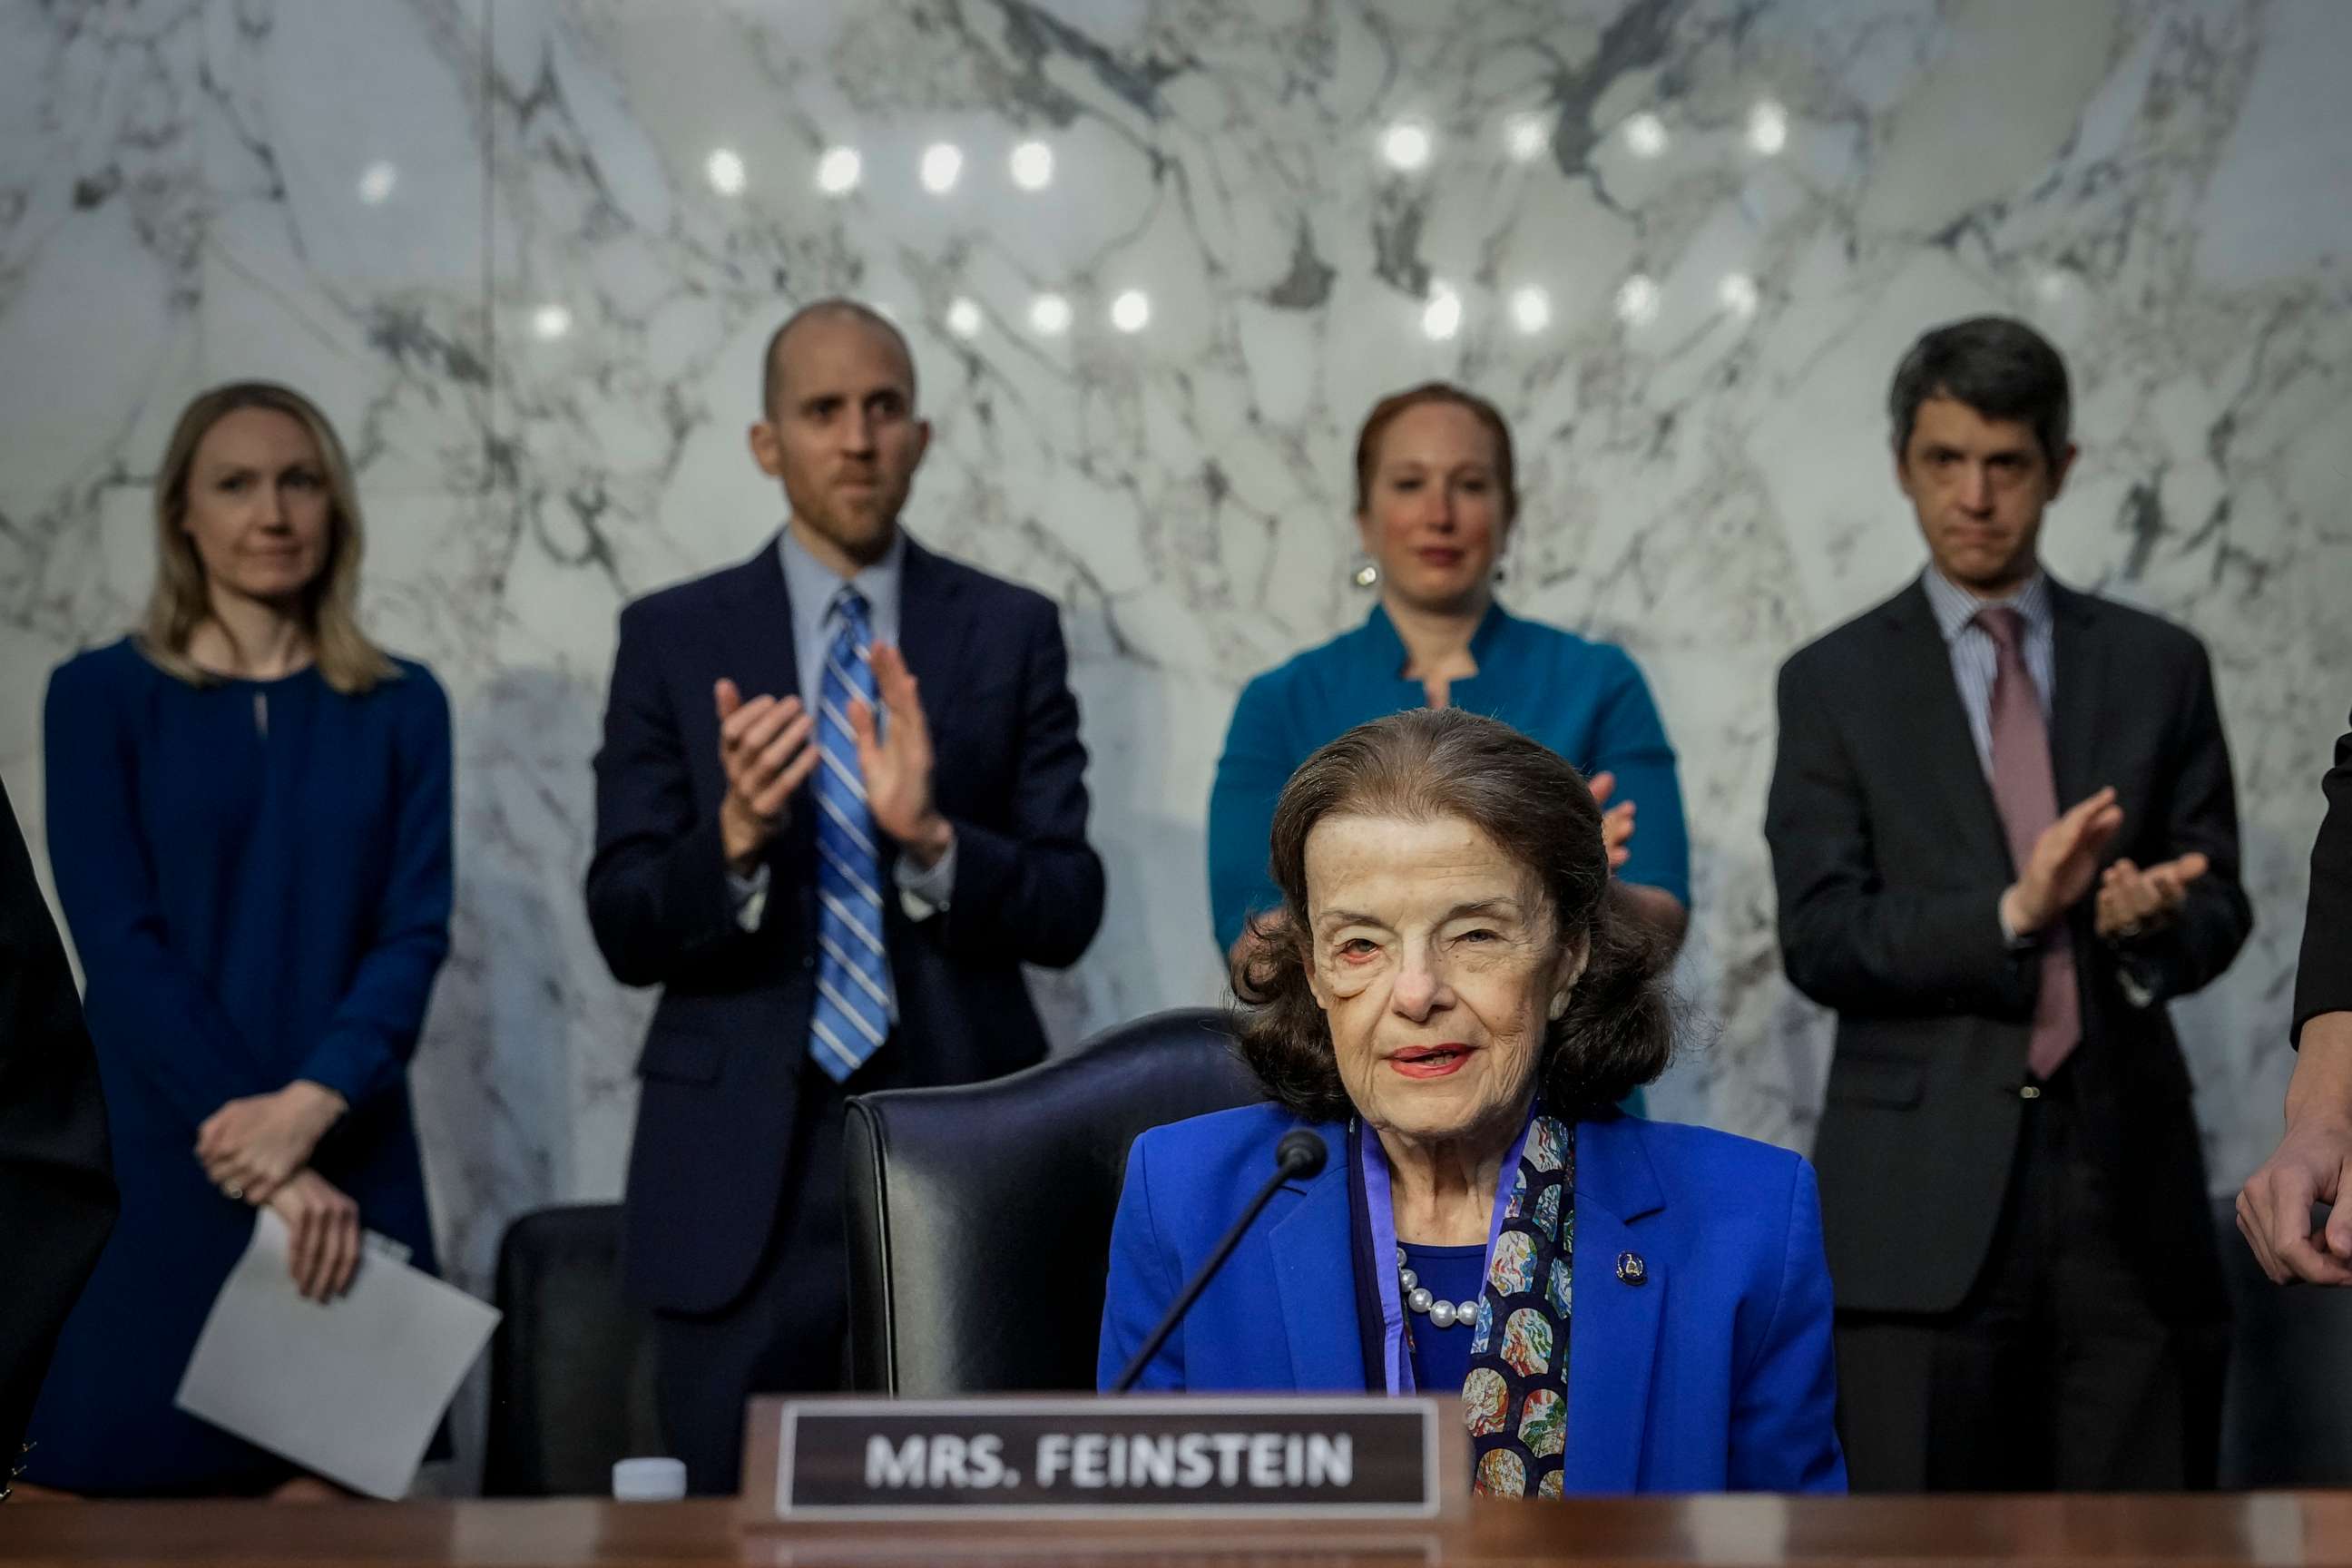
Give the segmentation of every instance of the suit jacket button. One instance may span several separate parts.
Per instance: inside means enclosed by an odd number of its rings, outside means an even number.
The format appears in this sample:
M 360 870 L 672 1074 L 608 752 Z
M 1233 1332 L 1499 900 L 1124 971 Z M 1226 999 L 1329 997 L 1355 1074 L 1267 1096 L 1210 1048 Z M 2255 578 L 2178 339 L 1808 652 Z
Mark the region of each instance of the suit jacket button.
M 816 961 L 814 954 L 804 954 L 802 963 L 802 967 L 805 970 L 814 969 Z
M 2021 1087 L 2019 1093 L 2021 1100 L 2031 1101 L 2041 1098 L 2042 1091 L 2038 1086 L 2029 1083 Z
M 1647 1275 L 1645 1262 L 1639 1255 L 1630 1252 L 1621 1253 L 1616 1260 L 1615 1272 L 1621 1281 L 1637 1287 L 1646 1283 Z

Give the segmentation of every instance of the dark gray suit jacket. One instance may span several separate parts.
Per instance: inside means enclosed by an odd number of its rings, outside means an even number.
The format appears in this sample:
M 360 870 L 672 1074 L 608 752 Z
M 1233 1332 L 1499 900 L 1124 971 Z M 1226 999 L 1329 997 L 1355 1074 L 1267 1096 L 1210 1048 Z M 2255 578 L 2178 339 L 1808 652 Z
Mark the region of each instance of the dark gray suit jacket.
M 2292 1035 L 2299 1045 L 2302 1028 L 2310 1018 L 2327 1013 L 2352 1010 L 2352 732 L 2347 732 L 2336 743 L 2334 763 L 2322 784 L 2328 805 L 2312 850 L 2310 890 L 2297 974 Z
M 2020 1131 L 2035 969 L 2003 940 L 1997 900 L 2013 876 L 2007 842 L 1925 590 L 1916 584 L 1791 656 L 1779 679 L 1780 748 L 1767 814 L 1785 968 L 1801 992 L 1838 1012 L 1835 1051 L 1815 1150 L 1828 1254 L 1841 1310 L 1933 1313 L 1958 1307 L 1989 1251 Z M 2231 961 L 2252 926 L 2241 883 L 2233 782 L 2204 647 L 2193 635 L 2162 619 L 2054 584 L 2053 763 L 2061 810 L 2112 784 L 2126 817 L 2105 854 L 2147 865 L 2198 849 L 2211 862 L 2172 925 L 2137 944 L 2130 958 L 2155 997 L 2137 1006 L 2118 980 L 2126 953 L 2093 934 L 2094 900 L 2086 897 L 2068 916 L 2081 978 L 2084 1032 L 2071 1069 L 2093 1153 L 2112 1174 L 2126 1252 L 2149 1271 L 2160 1310 L 2178 1319 L 2212 1321 L 2226 1315 L 2187 1068 L 2162 1004 L 2204 986 Z

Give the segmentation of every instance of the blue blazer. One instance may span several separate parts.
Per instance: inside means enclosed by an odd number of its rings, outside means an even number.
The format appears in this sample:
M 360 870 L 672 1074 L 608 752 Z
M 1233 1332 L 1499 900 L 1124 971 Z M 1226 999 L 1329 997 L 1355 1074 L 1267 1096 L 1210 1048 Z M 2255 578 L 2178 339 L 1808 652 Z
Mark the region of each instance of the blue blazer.
M 624 1210 L 624 1274 L 633 1295 L 660 1309 L 703 1312 L 724 1307 L 750 1280 L 781 1210 L 799 1197 L 786 1184 L 814 991 L 816 942 L 815 810 L 804 788 L 768 852 L 769 892 L 758 929 L 740 929 L 730 891 L 717 815 L 725 786 L 711 688 L 724 675 L 749 695 L 800 690 L 784 577 L 773 536 L 749 562 L 636 600 L 623 612 L 596 777 L 596 847 L 585 881 L 590 926 L 613 973 L 625 984 L 662 987 L 638 1068 L 643 1084 Z M 1042 1059 L 1046 1041 L 1022 978 L 1023 963 L 1065 966 L 1081 955 L 1100 922 L 1103 867 L 1087 842 L 1086 763 L 1056 605 L 1042 595 L 934 554 L 908 540 L 901 581 L 901 650 L 918 679 L 935 752 L 934 802 L 957 830 L 950 907 L 918 924 L 888 896 L 883 915 L 899 1018 L 893 1047 L 859 1076 L 858 1088 L 965 1082 L 1000 1075 Z M 884 887 L 892 887 L 891 846 L 884 843 Z
M 1617 1117 L 1578 1124 L 1574 1312 L 1571 1320 L 1566 1489 L 1572 1493 L 1844 1490 L 1845 1469 L 1835 1429 L 1831 1296 L 1811 1171 L 1795 1153 L 1702 1128 Z M 1364 1378 L 1354 1289 L 1344 1127 L 1318 1125 L 1333 1155 L 1317 1177 L 1284 1187 L 1142 1376 L 1141 1389 L 1221 1392 L 1363 1392 Z M 1280 1108 L 1261 1104 L 1147 1131 L 1133 1145 L 1112 1237 L 1097 1383 L 1107 1389 L 1272 1168 L 1276 1141 L 1302 1121 Z M 1622 1279 L 1616 1261 L 1629 1252 L 1644 1260 L 1644 1283 Z
M 253 1210 L 215 1190 L 192 1152 L 199 1125 L 226 1102 L 310 1079 L 342 1093 L 350 1110 L 317 1145 L 310 1165 L 355 1201 L 363 1225 L 408 1245 L 416 1266 L 434 1268 L 433 1237 L 406 1073 L 447 947 L 453 884 L 450 707 L 425 666 L 398 660 L 399 675 L 362 694 L 337 693 L 314 667 L 274 681 L 220 679 L 194 686 L 163 671 L 127 638 L 68 660 L 50 679 L 45 722 L 48 846 L 60 900 L 88 977 L 86 1016 L 100 1069 L 121 1208 L 118 1224 L 64 1330 L 32 1423 L 28 1480 L 100 1495 L 224 1495 L 277 1484 L 288 1463 L 176 1408 L 175 1391 L 215 1297 L 252 1237 Z M 0 1296 L 14 1289 L 13 1237 L 0 1236 Z

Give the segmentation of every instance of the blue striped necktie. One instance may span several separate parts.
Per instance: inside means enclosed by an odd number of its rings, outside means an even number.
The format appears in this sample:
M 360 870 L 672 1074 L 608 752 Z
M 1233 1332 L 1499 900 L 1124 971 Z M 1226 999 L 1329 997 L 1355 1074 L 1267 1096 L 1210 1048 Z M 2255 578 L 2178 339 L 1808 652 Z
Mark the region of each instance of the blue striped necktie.
M 883 1044 L 888 1031 L 891 1010 L 890 980 L 882 942 L 883 920 L 877 842 L 848 714 L 852 698 L 863 699 L 879 723 L 879 705 L 871 665 L 866 601 L 856 589 L 845 585 L 832 603 L 836 626 L 822 679 L 817 731 L 820 763 L 814 778 L 818 849 L 818 993 L 813 1016 L 811 1048 L 819 1066 L 836 1081 L 845 1080 Z

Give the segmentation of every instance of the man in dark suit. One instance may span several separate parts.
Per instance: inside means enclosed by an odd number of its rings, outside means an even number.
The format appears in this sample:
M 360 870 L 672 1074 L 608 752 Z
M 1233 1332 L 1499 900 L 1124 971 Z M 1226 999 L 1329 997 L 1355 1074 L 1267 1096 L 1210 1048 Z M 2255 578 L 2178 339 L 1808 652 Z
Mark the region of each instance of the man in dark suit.
M 631 1292 L 656 1309 L 659 1400 L 669 1441 L 698 1493 L 734 1490 L 748 1394 L 838 1388 L 846 1355 L 840 1142 L 845 1097 L 877 1088 L 978 1080 L 1037 1062 L 1046 1047 L 1020 966 L 1075 963 L 1100 923 L 1104 872 L 1086 837 L 1085 759 L 1055 605 L 1042 596 L 927 552 L 898 529 L 898 516 L 928 442 L 909 348 L 893 326 L 863 305 L 831 300 L 799 311 L 771 340 L 752 455 L 785 489 L 790 521 L 750 562 L 640 599 L 624 610 L 597 776 L 597 845 L 585 886 L 593 930 L 617 979 L 663 988 L 640 1064 L 642 1091 L 625 1205 L 625 1273 Z
M 2296 982 L 2291 1039 L 2299 1050 L 2286 1100 L 2286 1131 L 2279 1148 L 2242 1188 L 2236 1204 L 2237 1224 L 2273 1282 L 2352 1285 L 2352 731 L 2340 738 L 2323 785 L 2327 805 L 2312 853 L 2310 889 Z M 2323 1228 L 2310 1224 L 2315 1203 L 2334 1205 Z
M 2156 1489 L 2209 1482 L 2214 1467 L 2225 1305 L 2186 1068 L 2164 1006 L 2221 973 L 2248 934 L 2231 769 L 2203 646 L 2171 623 L 2055 584 L 2039 565 L 2036 539 L 2072 460 L 2066 370 L 2053 348 L 2021 322 L 1986 317 L 1928 332 L 1902 363 L 1890 395 L 1896 479 L 1916 511 L 1932 562 L 1919 582 L 1794 654 L 1780 675 L 1780 742 L 1767 816 L 1785 966 L 1799 989 L 1838 1013 L 1834 1056 L 1814 1155 L 1838 1306 L 1842 1426 L 1856 1489 Z
M 18 1464 L 21 1442 L 61 1326 L 79 1296 L 114 1224 L 118 1205 L 97 1064 L 68 966 L 4 789 L 0 791 L 0 1499 L 6 1496 Z

